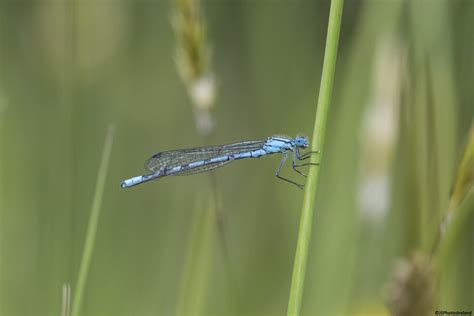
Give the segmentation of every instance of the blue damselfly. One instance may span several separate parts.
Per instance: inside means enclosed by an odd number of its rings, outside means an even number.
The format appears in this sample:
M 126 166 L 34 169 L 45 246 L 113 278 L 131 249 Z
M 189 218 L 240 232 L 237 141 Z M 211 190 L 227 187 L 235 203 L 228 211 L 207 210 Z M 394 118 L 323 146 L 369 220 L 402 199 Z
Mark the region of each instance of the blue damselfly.
M 209 171 L 222 166 L 236 160 L 246 158 L 259 158 L 270 154 L 281 153 L 283 157 L 276 174 L 277 177 L 293 184 L 302 189 L 304 186 L 286 178 L 280 176 L 280 172 L 287 158 L 290 151 L 292 155 L 292 166 L 295 171 L 301 175 L 307 177 L 298 168 L 304 166 L 318 164 L 306 162 L 298 165 L 297 160 L 305 160 L 318 151 L 311 151 L 304 154 L 300 154 L 300 149 L 305 149 L 309 146 L 307 138 L 300 136 L 293 138 L 282 136 L 272 136 L 263 140 L 245 141 L 219 146 L 209 146 L 168 151 L 157 153 L 148 159 L 145 164 L 145 168 L 153 173 L 134 177 L 121 182 L 121 188 L 127 188 L 152 180 L 158 179 L 167 176 L 190 175 Z

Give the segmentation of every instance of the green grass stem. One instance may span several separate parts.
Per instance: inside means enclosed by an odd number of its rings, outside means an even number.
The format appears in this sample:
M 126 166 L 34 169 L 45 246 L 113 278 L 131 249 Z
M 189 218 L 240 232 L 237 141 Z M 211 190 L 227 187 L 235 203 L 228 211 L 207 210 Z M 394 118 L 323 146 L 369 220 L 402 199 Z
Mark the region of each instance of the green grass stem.
M 312 155 L 311 162 L 315 163 L 321 161 L 323 150 L 328 112 L 332 93 L 340 29 L 343 6 L 344 0 L 332 0 L 330 10 L 327 36 L 320 89 L 311 148 L 321 152 L 317 155 Z M 310 169 L 305 189 L 296 251 L 288 307 L 288 315 L 299 315 L 301 308 L 307 259 L 309 244 L 311 237 L 312 221 L 320 171 L 319 165 L 318 167 Z
M 463 231 L 467 229 L 467 223 L 469 223 L 469 218 L 474 210 L 472 200 L 470 202 L 471 207 L 463 206 L 464 203 L 474 191 L 474 123 L 470 129 L 468 142 L 458 168 L 457 174 L 454 180 L 448 211 L 446 217 L 441 225 L 441 236 L 439 258 L 441 267 L 444 268 L 450 260 L 451 250 L 462 235 Z M 435 248 L 439 246 L 435 243 Z M 470 204 L 466 202 L 467 206 Z
M 85 285 L 94 248 L 96 235 L 98 224 L 102 201 L 106 177 L 111 151 L 115 129 L 114 126 L 110 126 L 107 133 L 104 146 L 96 184 L 95 192 L 93 201 L 86 235 L 86 239 L 80 265 L 76 289 L 74 292 L 72 311 L 71 316 L 79 316 L 82 303 L 84 290 Z
M 196 208 L 190 238 L 186 261 L 183 270 L 183 277 L 181 287 L 180 296 L 177 305 L 176 315 L 198 315 L 202 314 L 205 303 L 205 299 L 212 263 L 213 245 L 215 237 L 216 209 L 215 200 L 211 193 L 196 201 Z

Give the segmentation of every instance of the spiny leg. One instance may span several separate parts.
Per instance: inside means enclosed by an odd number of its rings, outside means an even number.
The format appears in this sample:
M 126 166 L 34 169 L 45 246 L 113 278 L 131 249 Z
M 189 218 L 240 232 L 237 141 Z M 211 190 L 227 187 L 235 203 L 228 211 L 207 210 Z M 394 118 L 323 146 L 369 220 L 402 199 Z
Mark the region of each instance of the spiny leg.
M 283 155 L 283 158 L 276 173 L 276 177 L 280 178 L 281 179 L 293 184 L 297 186 L 298 188 L 303 189 L 304 187 L 304 185 L 299 184 L 293 181 L 283 177 L 279 175 L 283 165 L 287 158 L 288 154 L 286 151 Z
M 299 148 L 296 148 L 296 156 L 298 160 L 303 160 L 307 159 L 312 155 L 310 154 L 315 154 L 319 153 L 319 150 L 313 151 L 308 152 L 303 154 L 304 155 L 300 155 L 300 153 Z
M 299 152 L 300 151 L 296 151 L 296 154 L 294 151 L 292 154 L 292 164 L 293 170 L 294 170 L 301 175 L 305 177 L 307 177 L 307 175 L 303 173 L 299 170 L 297 168 L 310 165 L 319 165 L 319 163 L 309 163 L 297 164 L 296 162 L 296 158 L 298 158 Z M 309 156 L 305 158 L 303 158 L 305 159 L 309 157 Z M 299 159 L 299 160 L 303 160 L 303 159 Z
M 296 162 L 297 153 L 293 152 L 292 153 L 292 166 L 293 170 L 300 174 L 301 175 L 305 177 L 307 177 L 307 175 L 303 173 L 299 170 L 296 168 L 301 165 L 296 164 L 295 160 Z

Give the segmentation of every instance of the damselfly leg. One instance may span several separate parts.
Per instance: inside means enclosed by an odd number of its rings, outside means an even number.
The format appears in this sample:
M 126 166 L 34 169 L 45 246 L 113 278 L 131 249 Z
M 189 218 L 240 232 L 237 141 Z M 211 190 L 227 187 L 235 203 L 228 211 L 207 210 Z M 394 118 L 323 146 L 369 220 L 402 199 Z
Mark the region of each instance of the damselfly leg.
M 300 148 L 296 148 L 295 150 L 297 159 L 299 160 L 303 160 L 307 159 L 313 154 L 318 154 L 319 152 L 319 150 L 314 151 L 310 151 L 301 155 L 299 149 Z
M 307 177 L 307 175 L 303 173 L 299 170 L 297 168 L 306 166 L 311 165 L 319 165 L 319 163 L 310 163 L 312 162 L 299 164 L 296 163 L 296 159 L 300 160 L 304 160 L 308 158 L 314 153 L 319 153 L 319 151 L 313 151 L 300 155 L 299 148 L 297 148 L 292 154 L 292 167 L 294 171 L 305 177 Z
M 298 188 L 303 189 L 304 187 L 304 185 L 299 184 L 293 181 L 288 179 L 281 176 L 280 177 L 280 172 L 284 164 L 288 157 L 288 153 L 286 151 L 284 154 L 283 152 L 283 157 L 278 169 L 276 173 L 276 177 L 277 177 L 280 179 L 284 180 L 297 186 Z

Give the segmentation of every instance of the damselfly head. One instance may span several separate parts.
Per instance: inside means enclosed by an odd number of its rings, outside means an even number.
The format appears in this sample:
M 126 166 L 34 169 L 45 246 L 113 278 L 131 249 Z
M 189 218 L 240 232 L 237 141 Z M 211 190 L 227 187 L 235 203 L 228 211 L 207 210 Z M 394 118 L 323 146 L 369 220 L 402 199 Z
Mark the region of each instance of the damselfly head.
M 296 147 L 303 148 L 307 148 L 309 145 L 307 137 L 301 136 L 296 136 L 298 137 L 294 138 L 294 143 Z

